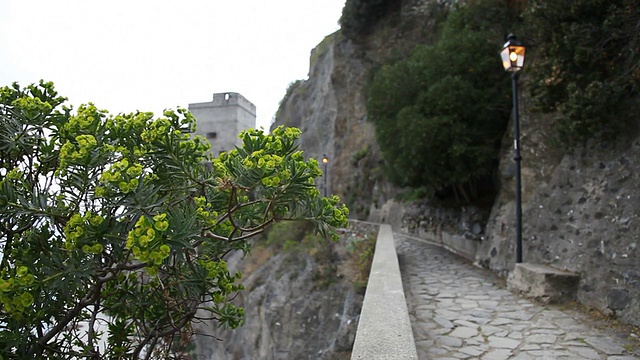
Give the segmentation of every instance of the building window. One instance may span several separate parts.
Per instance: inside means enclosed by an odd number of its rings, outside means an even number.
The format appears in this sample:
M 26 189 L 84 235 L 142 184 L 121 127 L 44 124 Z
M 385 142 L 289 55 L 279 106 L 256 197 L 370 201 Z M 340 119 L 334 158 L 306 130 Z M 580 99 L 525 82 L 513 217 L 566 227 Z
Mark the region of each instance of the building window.
M 217 132 L 208 132 L 206 135 L 208 139 L 216 139 L 217 137 Z

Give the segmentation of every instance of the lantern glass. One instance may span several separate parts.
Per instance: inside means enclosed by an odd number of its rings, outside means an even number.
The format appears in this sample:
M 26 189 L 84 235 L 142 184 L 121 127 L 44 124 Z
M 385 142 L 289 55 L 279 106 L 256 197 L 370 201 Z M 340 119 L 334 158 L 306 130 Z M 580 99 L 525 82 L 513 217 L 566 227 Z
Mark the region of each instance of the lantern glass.
M 500 53 L 504 69 L 509 72 L 516 72 L 523 68 L 525 58 L 526 48 L 512 35 L 510 35 L 508 41 L 504 45 Z

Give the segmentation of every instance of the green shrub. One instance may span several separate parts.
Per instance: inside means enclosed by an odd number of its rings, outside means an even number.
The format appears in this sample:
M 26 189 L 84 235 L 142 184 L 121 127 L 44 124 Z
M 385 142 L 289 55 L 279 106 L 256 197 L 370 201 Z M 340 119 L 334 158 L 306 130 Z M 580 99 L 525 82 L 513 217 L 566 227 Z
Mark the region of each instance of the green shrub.
M 302 221 L 287 221 L 285 222 L 275 223 L 268 228 L 266 236 L 266 244 L 274 247 L 278 249 L 289 250 L 296 248 L 301 243 L 303 238 L 309 233 L 313 231 L 313 226 L 310 222 Z
M 369 119 L 376 124 L 376 135 L 384 160 L 384 169 L 388 178 L 397 185 L 418 188 L 422 187 L 434 191 L 451 187 L 467 201 L 472 201 L 476 182 L 480 178 L 490 176 L 496 165 L 499 145 L 511 110 L 511 103 L 509 78 L 501 68 L 497 53 L 503 32 L 496 20 L 509 18 L 508 9 L 496 1 L 484 1 L 470 4 L 451 12 L 445 23 L 441 37 L 433 46 L 418 46 L 409 58 L 382 66 L 375 74 L 368 87 L 367 96 L 367 107 Z
M 640 86 L 640 37 L 637 25 L 640 18 L 640 8 L 635 0 L 569 0 L 560 2 L 536 0 L 529 2 L 525 17 L 532 50 L 531 68 L 526 71 L 531 74 L 530 88 L 535 105 L 544 112 L 560 111 L 556 126 L 561 142 L 570 146 L 598 135 L 610 136 L 616 134 L 638 115 L 636 111 L 628 111 L 630 106 L 637 106 L 637 97 Z
M 399 9 L 400 2 L 395 0 L 347 0 L 343 9 L 339 23 L 345 36 L 353 38 L 368 34 L 385 14 L 394 9 Z
M 376 239 L 376 235 L 369 235 L 360 241 L 355 243 L 354 249 L 354 253 L 357 258 L 357 267 L 358 273 L 356 274 L 356 278 L 354 282 L 355 286 L 360 289 L 365 290 L 367 285 L 371 268 L 373 258 L 375 253 Z

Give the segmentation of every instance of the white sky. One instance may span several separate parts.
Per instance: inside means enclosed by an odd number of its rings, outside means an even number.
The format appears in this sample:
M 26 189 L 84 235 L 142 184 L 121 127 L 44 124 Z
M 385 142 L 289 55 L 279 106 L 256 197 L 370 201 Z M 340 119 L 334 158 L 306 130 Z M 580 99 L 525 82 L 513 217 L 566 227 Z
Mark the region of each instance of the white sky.
M 67 98 L 74 107 L 90 101 L 114 114 L 119 112 L 152 111 L 159 115 L 164 108 L 187 107 L 189 103 L 211 101 L 213 93 L 238 92 L 257 106 L 257 127 L 268 128 L 289 83 L 307 78 L 310 52 L 322 39 L 339 28 L 338 22 L 345 0 L 130 0 L 0 0 L 0 87 L 17 81 L 23 86 L 41 79 L 54 82 L 59 93 Z

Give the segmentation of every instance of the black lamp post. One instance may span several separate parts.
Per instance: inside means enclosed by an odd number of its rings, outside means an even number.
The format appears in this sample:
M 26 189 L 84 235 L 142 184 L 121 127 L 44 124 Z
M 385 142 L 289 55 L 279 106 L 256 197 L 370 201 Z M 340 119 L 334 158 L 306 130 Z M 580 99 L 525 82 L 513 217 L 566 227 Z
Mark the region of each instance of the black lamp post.
M 324 175 L 323 173 L 324 181 L 323 189 L 324 197 L 328 196 L 327 195 L 327 183 L 328 171 L 328 167 L 329 159 L 328 159 L 326 154 L 324 154 L 321 160 L 324 166 Z
M 516 37 L 514 34 L 509 34 L 507 41 L 500 52 L 503 66 L 506 71 L 511 73 L 513 94 L 514 130 L 514 159 L 516 166 L 516 263 L 522 263 L 522 217 L 521 194 L 521 158 L 519 142 L 519 137 L 518 100 L 517 85 L 518 71 L 522 69 L 524 64 L 526 48 Z

